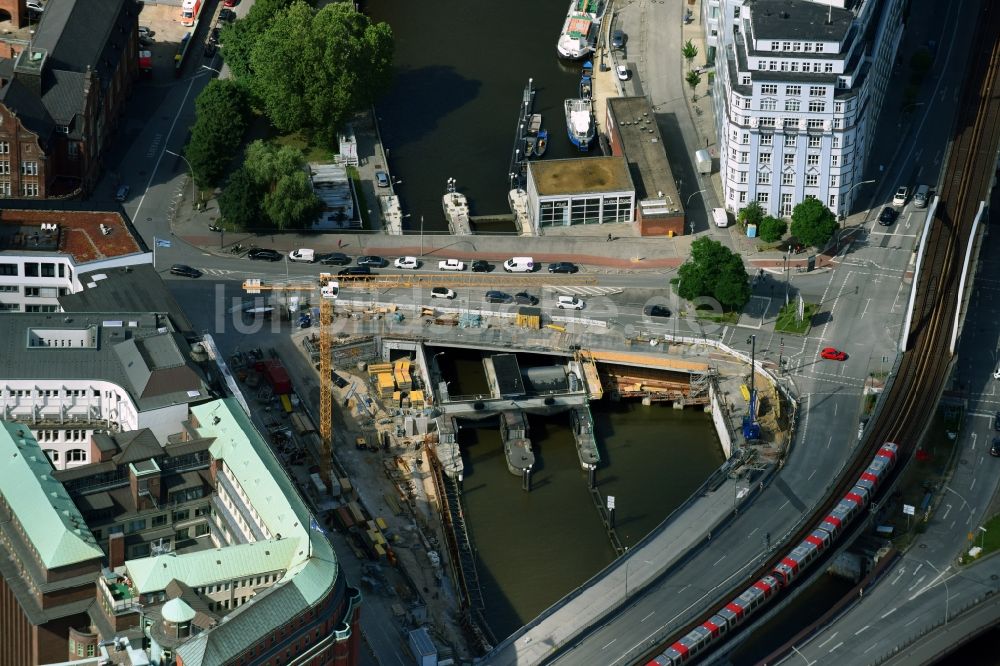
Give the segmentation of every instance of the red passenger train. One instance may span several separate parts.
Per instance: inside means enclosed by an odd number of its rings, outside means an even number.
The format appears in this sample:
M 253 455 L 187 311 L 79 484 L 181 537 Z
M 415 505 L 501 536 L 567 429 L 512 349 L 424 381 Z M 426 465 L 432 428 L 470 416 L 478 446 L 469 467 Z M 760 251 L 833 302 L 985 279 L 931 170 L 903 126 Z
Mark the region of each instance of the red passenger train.
M 888 441 L 882 446 L 855 485 L 813 531 L 774 566 L 770 574 L 765 576 L 727 604 L 708 620 L 671 645 L 666 651 L 648 662 L 646 666 L 676 666 L 686 662 L 743 622 L 799 577 L 804 569 L 820 554 L 831 546 L 850 522 L 865 509 L 889 472 L 895 465 L 899 446 Z

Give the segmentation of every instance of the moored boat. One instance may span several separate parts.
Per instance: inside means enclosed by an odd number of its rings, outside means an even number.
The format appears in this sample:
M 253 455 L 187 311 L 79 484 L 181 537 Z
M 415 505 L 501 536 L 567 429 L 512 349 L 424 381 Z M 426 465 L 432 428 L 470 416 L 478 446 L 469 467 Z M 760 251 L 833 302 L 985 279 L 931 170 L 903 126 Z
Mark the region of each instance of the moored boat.
M 571 142 L 582 151 L 588 151 L 595 135 L 595 130 L 591 99 L 568 99 L 564 102 L 568 136 Z
M 557 52 L 560 57 L 572 60 L 579 60 L 594 52 L 599 31 L 604 5 L 603 0 L 571 0 L 567 15 L 563 28 L 557 43 Z
M 547 130 L 539 130 L 536 140 L 534 151 L 536 156 L 541 157 L 543 156 L 547 148 L 548 134 Z
M 588 60 L 583 65 L 579 87 L 579 98 L 592 98 L 592 81 L 593 67 L 592 62 Z

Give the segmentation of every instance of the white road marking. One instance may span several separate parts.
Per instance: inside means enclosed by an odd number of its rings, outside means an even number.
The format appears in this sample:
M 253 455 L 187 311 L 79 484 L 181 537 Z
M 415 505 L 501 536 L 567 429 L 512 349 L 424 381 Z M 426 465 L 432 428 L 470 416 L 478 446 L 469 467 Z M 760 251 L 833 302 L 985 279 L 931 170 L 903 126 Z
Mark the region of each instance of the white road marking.
M 974 450 L 976 445 L 977 435 L 977 433 L 972 433 L 971 437 L 971 441 L 970 450 Z
M 716 566 L 722 562 L 726 557 L 726 555 L 724 555 L 716 561 L 713 566 Z
M 943 520 L 947 519 L 949 513 L 952 508 L 952 504 L 947 504 L 947 507 L 945 512 L 942 517 L 942 521 Z
M 815 474 L 817 470 L 814 469 L 807 479 L 807 481 L 812 479 Z
M 895 612 L 898 608 L 894 607 L 893 608 L 880 616 L 880 619 L 884 619 Z
M 902 568 L 896 578 L 892 581 L 891 585 L 894 585 L 898 583 L 902 576 L 905 572 Z
M 785 506 L 789 505 L 790 501 L 791 500 L 787 500 L 779 507 L 778 511 L 781 511 Z
M 829 650 L 829 653 L 832 653 L 837 650 L 837 649 L 843 645 L 843 642 L 840 642 Z
M 831 435 L 826 446 L 826 448 L 830 448 L 830 447 L 832 443 L 832 435 Z
M 860 318 L 864 318 L 865 315 L 872 299 L 868 298 L 865 306 L 862 313 L 861 312 Z
M 908 591 L 912 591 L 915 588 L 921 584 L 926 577 L 926 574 L 925 576 L 921 576 L 912 586 L 908 588 Z M 919 593 L 916 595 L 914 596 L 919 596 Z
M 615 642 L 616 642 L 617 638 L 613 639 L 607 644 L 601 649 L 604 650 L 606 649 Z
M 916 622 L 920 619 L 919 616 L 913 619 L 905 624 L 904 626 L 909 626 Z
M 923 564 L 924 563 L 920 563 L 913 572 L 914 577 L 921 568 L 922 568 Z
M 854 633 L 855 636 L 859 635 L 870 628 L 870 625 L 866 625 Z
M 817 646 L 818 648 L 822 648 L 830 642 L 837 636 L 839 632 L 834 632 L 827 640 Z
M 655 611 L 651 611 L 651 612 L 641 619 L 640 622 L 641 623 L 643 622 L 655 614 Z
M 974 477 L 969 487 L 970 491 L 973 489 L 976 483 L 976 477 Z
M 748 534 L 748 538 L 758 531 L 759 530 L 759 526 L 758 528 L 756 528 Z
M 878 642 L 877 642 L 873 644 L 863 652 L 866 654 L 878 646 Z

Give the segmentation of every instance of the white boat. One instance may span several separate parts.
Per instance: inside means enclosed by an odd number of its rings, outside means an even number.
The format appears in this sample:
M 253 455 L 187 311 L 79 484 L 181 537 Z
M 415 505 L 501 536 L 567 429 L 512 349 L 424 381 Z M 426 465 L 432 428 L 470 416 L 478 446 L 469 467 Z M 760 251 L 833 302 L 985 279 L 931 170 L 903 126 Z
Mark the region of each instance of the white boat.
M 568 138 L 582 151 L 588 151 L 595 136 L 595 127 L 592 109 L 592 101 L 588 99 L 577 98 L 565 100 L 565 110 Z
M 594 52 L 604 7 L 604 0 L 572 0 L 570 4 L 565 22 L 557 43 L 557 52 L 560 57 L 572 60 L 582 59 Z

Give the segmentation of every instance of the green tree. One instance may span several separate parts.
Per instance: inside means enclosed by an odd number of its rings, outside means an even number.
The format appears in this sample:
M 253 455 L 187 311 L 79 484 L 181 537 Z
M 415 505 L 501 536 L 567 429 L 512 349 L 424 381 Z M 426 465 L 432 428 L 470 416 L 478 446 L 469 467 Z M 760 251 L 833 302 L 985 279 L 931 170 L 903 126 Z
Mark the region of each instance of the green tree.
M 757 201 L 752 201 L 747 205 L 740 209 L 737 215 L 737 221 L 745 225 L 753 224 L 759 226 L 765 216 L 765 211 Z
M 770 216 L 765 216 L 761 221 L 758 227 L 759 232 L 758 234 L 761 239 L 768 243 L 773 243 L 780 240 L 787 231 L 787 224 L 784 220 Z
M 695 92 L 697 87 L 701 82 L 701 75 L 697 71 L 691 70 L 686 74 L 685 79 L 688 84 L 691 88 L 695 99 L 697 99 L 697 96 Z
M 726 308 L 738 308 L 745 304 L 750 298 L 749 278 L 740 256 L 727 248 L 719 242 L 703 236 L 691 244 L 691 255 L 688 261 L 679 268 L 678 294 L 688 300 L 710 295 Z
M 221 53 L 224 61 L 237 81 L 249 85 L 252 80 L 253 71 L 251 63 L 251 53 L 261 37 L 271 26 L 276 15 L 288 7 L 294 0 L 257 0 L 244 18 L 223 26 L 220 40 L 222 44 Z
M 316 142 L 331 145 L 335 142 L 336 131 L 351 114 L 370 105 L 387 90 L 391 81 L 394 44 L 391 30 L 386 23 L 372 24 L 369 18 L 346 3 L 332 3 L 317 12 L 304 2 L 296 1 L 275 15 L 270 25 L 256 40 L 250 52 L 249 69 L 252 73 L 251 87 L 262 108 L 274 126 L 281 132 L 302 131 Z
M 197 118 L 192 130 L 190 140 L 184 151 L 191 166 L 195 181 L 199 187 L 213 187 L 222 182 L 228 166 L 238 150 L 249 121 L 249 108 L 241 86 L 232 79 L 217 79 L 211 81 L 198 96 L 195 105 Z
M 682 51 L 682 55 L 685 59 L 690 70 L 694 58 L 698 55 L 698 49 L 690 39 L 683 46 L 681 50 Z
M 260 216 L 261 200 L 261 194 L 260 189 L 245 169 L 241 168 L 232 173 L 226 185 L 218 199 L 220 212 L 228 228 L 248 230 L 259 228 L 267 223 Z
M 306 228 L 314 222 L 322 207 L 322 203 L 312 190 L 302 153 L 296 149 L 288 146 L 277 147 L 256 140 L 247 147 L 243 169 L 259 193 L 259 205 L 266 223 L 281 230 Z
M 796 205 L 792 212 L 791 232 L 803 245 L 817 247 L 824 245 L 830 240 L 838 225 L 835 215 L 817 199 L 810 197 Z

